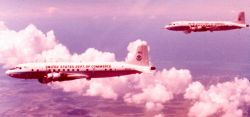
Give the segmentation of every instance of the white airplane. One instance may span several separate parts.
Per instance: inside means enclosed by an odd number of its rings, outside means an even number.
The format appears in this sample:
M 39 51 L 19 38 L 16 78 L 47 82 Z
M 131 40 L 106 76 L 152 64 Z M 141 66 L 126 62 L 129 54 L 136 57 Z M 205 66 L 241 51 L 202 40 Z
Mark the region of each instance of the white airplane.
M 140 45 L 142 46 L 138 46 L 136 56 L 135 54 L 134 59 L 133 61 L 129 63 L 121 62 L 98 62 L 86 63 L 82 62 L 76 63 L 69 63 L 71 62 L 65 63 L 61 62 L 41 63 L 29 63 L 17 65 L 17 66 L 6 71 L 6 74 L 10 76 L 15 78 L 30 79 L 38 79 L 39 82 L 45 84 L 55 81 L 64 81 L 77 79 L 82 78 L 87 78 L 85 79 L 89 80 L 92 78 L 99 78 L 110 77 L 127 75 L 140 73 L 145 72 L 150 72 L 151 70 L 155 70 L 156 68 L 152 66 L 151 67 L 149 63 L 148 52 L 148 46 L 146 45 Z
M 187 34 L 193 32 L 198 32 L 211 31 L 209 32 L 218 31 L 223 31 L 228 30 L 239 29 L 247 27 L 249 27 L 249 25 L 245 23 L 245 14 L 244 12 L 240 12 L 238 16 L 238 17 L 237 21 L 177 21 L 173 22 L 168 25 L 167 25 L 163 28 L 166 29 L 174 31 L 183 31 Z

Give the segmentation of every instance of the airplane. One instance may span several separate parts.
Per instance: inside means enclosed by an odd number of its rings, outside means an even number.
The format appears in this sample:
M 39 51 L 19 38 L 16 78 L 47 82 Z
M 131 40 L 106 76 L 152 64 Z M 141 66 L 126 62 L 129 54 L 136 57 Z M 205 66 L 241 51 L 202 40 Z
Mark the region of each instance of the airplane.
M 148 52 L 148 46 L 144 44 L 137 47 L 137 50 L 132 61 L 130 62 L 73 62 L 75 63 L 67 62 L 55 62 L 33 63 L 26 63 L 17 65 L 17 66 L 6 71 L 6 74 L 11 77 L 25 79 L 38 79 L 39 83 L 45 84 L 56 81 L 65 81 L 83 78 L 85 78 L 89 80 L 93 78 L 103 78 L 119 76 L 134 74 L 139 74 L 144 72 L 148 72 L 152 71 L 156 69 L 156 67 L 150 65 L 149 61 Z
M 192 32 L 198 32 L 211 31 L 209 32 L 218 31 L 223 31 L 228 30 L 239 29 L 247 27 L 249 27 L 249 25 L 245 23 L 245 14 L 244 12 L 240 12 L 238 16 L 237 21 L 178 21 L 172 22 L 168 25 L 167 25 L 163 28 L 166 29 L 174 31 L 184 31 L 184 33 L 188 34 Z

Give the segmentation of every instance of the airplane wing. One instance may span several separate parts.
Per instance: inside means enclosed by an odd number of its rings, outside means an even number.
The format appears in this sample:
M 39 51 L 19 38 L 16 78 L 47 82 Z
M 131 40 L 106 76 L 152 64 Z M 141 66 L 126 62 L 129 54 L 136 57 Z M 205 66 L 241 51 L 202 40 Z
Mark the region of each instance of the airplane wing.
M 191 29 L 189 30 L 196 31 L 203 30 L 208 28 L 210 27 L 202 26 L 193 26 L 189 27 Z
M 189 27 L 189 30 L 191 31 L 198 32 L 207 31 L 212 27 L 200 26 L 193 26 Z
M 78 79 L 83 78 L 87 78 L 85 79 L 90 80 L 90 75 L 82 73 L 65 73 L 61 72 L 57 73 L 53 72 L 55 73 L 49 73 L 45 76 L 43 78 L 39 78 L 38 81 L 43 84 L 46 84 L 53 81 L 64 81 Z

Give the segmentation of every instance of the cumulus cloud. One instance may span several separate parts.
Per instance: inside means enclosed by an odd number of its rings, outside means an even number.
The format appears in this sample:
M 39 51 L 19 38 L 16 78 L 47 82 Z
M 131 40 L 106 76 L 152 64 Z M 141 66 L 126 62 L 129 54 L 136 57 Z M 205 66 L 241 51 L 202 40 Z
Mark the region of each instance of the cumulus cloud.
M 0 30 L 7 30 L 7 28 L 4 23 L 5 22 L 0 21 Z
M 137 87 L 137 91 L 132 93 L 130 92 L 128 93 L 123 97 L 125 102 L 129 103 L 140 104 L 144 104 L 146 109 L 152 111 L 150 110 L 156 111 L 160 111 L 164 108 L 163 104 L 172 99 L 173 99 L 176 94 L 179 94 L 184 92 L 186 88 L 192 80 L 191 73 L 187 70 L 177 70 L 173 68 L 169 70 L 164 69 L 153 74 L 144 74 L 140 75 L 139 81 L 136 83 Z
M 34 57 L 35 56 L 39 53 L 44 52 L 42 51 L 48 50 L 54 48 L 57 44 L 53 31 L 50 31 L 45 34 L 39 30 L 33 25 L 32 24 L 26 27 L 25 29 L 18 31 L 11 30 L 7 28 L 4 24 L 5 23 L 0 23 L 0 29 L 1 27 L 0 34 L 0 47 L 1 45 L 0 52 L 0 64 L 4 65 L 4 67 L 8 67 L 16 65 L 16 64 L 25 62 L 32 61 Z
M 153 117 L 164 117 L 164 114 L 158 114 Z
M 196 81 L 197 82 L 194 82 L 191 84 L 189 86 L 186 90 L 186 92 L 184 96 L 185 98 L 190 99 L 195 99 L 199 98 L 199 97 L 204 90 L 205 90 L 204 87 L 200 82 Z
M 45 51 L 44 50 L 41 54 L 37 54 L 35 57 L 35 60 L 38 61 L 45 61 L 43 60 L 50 61 L 55 61 L 74 62 L 87 62 L 102 61 L 109 62 L 116 61 L 115 58 L 115 54 L 108 52 L 104 52 L 97 50 L 93 48 L 90 48 L 88 49 L 84 52 L 80 54 L 75 54 L 77 53 L 71 54 L 69 51 L 67 47 L 61 44 L 58 44 L 53 47 L 55 48 Z
M 86 92 L 86 95 L 91 96 L 100 96 L 104 98 L 109 98 L 116 99 L 117 97 L 117 95 L 112 88 L 113 87 L 106 87 L 106 85 L 102 83 L 91 83 L 89 87 Z M 104 90 L 105 87 L 105 92 Z
M 209 116 L 216 115 L 224 117 L 242 117 L 243 115 L 243 109 L 242 109 L 245 104 L 249 105 L 250 103 L 250 83 L 248 79 L 244 78 L 242 79 L 236 78 L 232 81 L 228 81 L 223 83 L 219 83 L 215 85 L 212 85 L 207 89 L 206 90 L 202 84 L 198 82 L 194 82 L 189 85 L 184 96 L 187 100 L 188 99 L 196 101 L 194 103 L 190 109 L 188 115 L 194 117 L 207 117 Z

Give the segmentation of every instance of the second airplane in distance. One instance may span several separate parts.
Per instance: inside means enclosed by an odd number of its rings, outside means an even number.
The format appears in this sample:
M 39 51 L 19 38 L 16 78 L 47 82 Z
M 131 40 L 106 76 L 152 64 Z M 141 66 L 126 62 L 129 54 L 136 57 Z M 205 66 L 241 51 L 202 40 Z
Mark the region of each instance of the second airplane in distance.
M 249 27 L 249 25 L 245 23 L 245 14 L 244 12 L 240 12 L 238 17 L 237 20 L 238 21 L 177 21 L 173 22 L 168 25 L 167 25 L 163 28 L 166 29 L 176 31 L 183 31 L 187 34 L 193 32 L 198 32 L 211 31 L 209 32 L 218 31 L 223 31 L 228 30 L 239 29 L 247 27 Z

